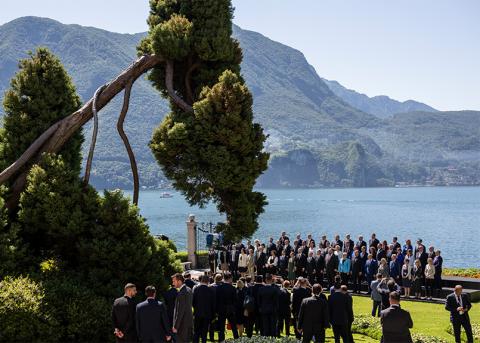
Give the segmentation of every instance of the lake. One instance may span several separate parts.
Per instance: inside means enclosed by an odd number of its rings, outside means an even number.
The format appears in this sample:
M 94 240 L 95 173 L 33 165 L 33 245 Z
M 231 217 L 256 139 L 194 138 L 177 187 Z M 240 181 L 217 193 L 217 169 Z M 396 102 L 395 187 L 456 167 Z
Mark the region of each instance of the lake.
M 260 190 L 267 195 L 269 203 L 259 220 L 260 228 L 253 238 L 264 240 L 271 236 L 277 238 L 281 231 L 287 231 L 291 237 L 299 232 L 304 237 L 311 232 L 317 241 L 323 233 L 330 239 L 337 233 L 343 238 L 349 232 L 354 240 L 362 233 L 367 241 L 373 231 L 378 238 L 390 242 L 393 236 L 397 236 L 402 243 L 409 237 L 414 244 L 417 238 L 422 238 L 426 246 L 432 245 L 441 250 L 445 265 L 451 267 L 480 267 L 480 187 L 413 187 L 409 188 L 317 189 Z M 141 191 L 139 202 L 142 215 L 146 218 L 152 234 L 164 234 L 173 240 L 181 251 L 186 247 L 186 221 L 189 214 L 195 214 L 197 222 L 215 222 L 223 220 L 212 205 L 204 209 L 189 206 L 180 193 L 171 192 L 174 198 L 160 198 L 162 191 Z

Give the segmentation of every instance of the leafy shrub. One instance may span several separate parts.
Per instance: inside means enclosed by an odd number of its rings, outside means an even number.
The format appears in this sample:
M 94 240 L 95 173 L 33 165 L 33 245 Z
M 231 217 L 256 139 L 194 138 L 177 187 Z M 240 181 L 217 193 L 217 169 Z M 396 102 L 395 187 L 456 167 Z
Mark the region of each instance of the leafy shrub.
M 372 338 L 380 340 L 382 336 L 382 329 L 381 324 L 379 318 L 366 315 L 356 315 L 352 327 L 352 332 L 362 334 Z M 441 338 L 432 336 L 414 333 L 412 337 L 414 343 L 447 343 L 447 341 Z
M 45 309 L 43 305 L 44 303 L 45 293 L 42 285 L 27 277 L 19 277 L 17 278 L 7 277 L 0 282 L 0 341 L 5 342 L 36 342 L 55 341 L 59 340 L 58 324 L 52 316 Z
M 467 277 L 480 279 L 480 269 L 478 268 L 445 268 L 443 271 L 443 275 L 450 276 L 452 276 Z
M 276 338 L 259 336 L 255 336 L 250 338 L 246 337 L 243 337 L 235 340 L 231 339 L 226 340 L 225 342 L 228 343 L 273 343 L 271 342 L 280 343 L 298 343 L 302 341 L 297 340 L 294 338 L 287 337 L 283 337 L 278 339 Z
M 413 343 L 448 343 L 448 341 L 442 338 L 428 335 L 424 335 L 415 333 L 416 334 L 412 334 L 412 337 Z
M 85 285 L 84 282 L 73 277 L 65 276 L 50 277 L 43 283 L 45 292 L 44 303 L 45 308 L 48 312 L 56 321 L 59 325 L 56 333 L 59 337 L 59 342 L 108 342 L 112 336 L 110 316 L 111 306 L 111 302 L 107 299 L 95 294 L 95 290 Z
M 179 262 L 187 262 L 188 260 L 188 253 L 184 251 L 180 251 L 182 252 L 178 252 L 175 254 L 175 258 L 179 260 L 181 261 Z
M 352 325 L 352 332 L 366 335 L 375 339 L 380 339 L 382 336 L 382 329 L 379 318 L 366 315 L 355 315 L 354 321 Z
M 472 330 L 475 342 L 480 342 L 480 324 L 478 323 L 472 323 L 471 326 L 472 326 Z M 453 336 L 454 334 L 452 325 L 448 325 L 446 329 L 446 330 L 449 334 Z M 465 332 L 462 329 L 462 333 L 461 336 L 462 342 L 467 342 L 467 340 Z

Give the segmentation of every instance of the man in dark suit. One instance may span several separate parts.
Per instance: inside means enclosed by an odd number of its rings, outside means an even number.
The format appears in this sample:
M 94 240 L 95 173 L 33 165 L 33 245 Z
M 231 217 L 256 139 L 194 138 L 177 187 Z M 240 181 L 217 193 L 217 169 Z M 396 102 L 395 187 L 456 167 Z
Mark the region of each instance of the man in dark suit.
M 369 241 L 369 248 L 372 247 L 374 247 L 376 250 L 379 243 L 380 243 L 378 239 L 377 240 L 376 235 L 374 232 L 371 236 L 371 239 Z
M 219 341 L 221 342 L 225 340 L 225 327 L 226 319 L 230 323 L 234 338 L 236 339 L 238 338 L 238 334 L 235 317 L 236 290 L 232 283 L 232 276 L 230 272 L 224 273 L 224 278 L 223 283 L 216 287 L 216 299 L 218 318 L 217 324 L 218 336 Z
M 172 276 L 172 283 L 174 287 L 178 289 L 178 292 L 176 300 L 172 328 L 172 332 L 176 334 L 176 342 L 192 342 L 193 331 L 192 294 L 192 290 L 185 285 L 183 275 L 179 273 L 177 273 Z
M 223 282 L 223 276 L 219 273 L 214 276 L 214 282 L 210 287 L 215 295 L 215 310 L 213 318 L 209 325 L 209 335 L 210 341 L 214 342 L 214 335 L 218 325 L 217 322 L 216 318 L 218 313 L 217 308 L 218 310 L 217 296 L 216 292 L 218 288 Z
M 257 252 L 255 264 L 257 272 L 257 275 L 262 275 L 262 277 L 265 273 L 265 266 L 267 262 L 267 257 L 264 251 L 263 252 L 263 247 L 259 247 Z
M 187 271 L 183 273 L 184 280 L 184 284 L 188 287 L 193 290 L 194 286 L 195 288 L 196 283 L 195 281 L 191 279 L 191 275 L 190 272 Z
M 454 293 L 447 296 L 445 309 L 450 311 L 450 319 L 453 327 L 455 339 L 457 343 L 461 342 L 461 327 L 463 326 L 466 334 L 468 343 L 473 343 L 473 338 L 472 329 L 469 316 L 469 312 L 472 306 L 470 301 L 468 295 L 462 293 L 463 289 L 462 285 L 456 285 Z
M 318 249 L 316 254 L 315 261 L 315 270 L 316 282 L 314 283 L 317 283 L 323 286 L 324 280 L 325 263 L 325 259 L 324 255 L 320 249 Z
M 300 307 L 297 326 L 299 332 L 303 333 L 303 343 L 309 343 L 314 337 L 314 342 L 319 343 L 325 343 L 325 330 L 330 327 L 329 320 L 328 302 L 320 296 L 322 289 L 321 285 L 315 284 L 312 289 L 313 295 L 310 297 L 303 300 Z
M 202 275 L 200 278 L 200 283 L 193 288 L 193 299 L 192 304 L 194 311 L 194 329 L 193 342 L 198 343 L 201 337 L 202 343 L 207 343 L 207 334 L 210 323 L 214 316 L 216 307 L 215 290 L 208 286 L 209 279 L 208 275 Z
M 314 284 L 315 283 L 316 273 L 316 260 L 314 256 L 314 252 L 310 250 L 309 255 L 307 258 L 306 267 L 306 273 L 310 284 Z
M 305 276 L 306 266 L 307 262 L 307 258 L 304 253 L 304 248 L 300 247 L 295 257 L 294 264 L 295 262 L 295 274 L 297 278 Z
M 141 303 L 136 306 L 136 328 L 139 340 L 143 343 L 148 343 L 167 342 L 171 340 L 171 327 L 167 315 L 167 311 L 165 306 L 162 302 L 155 300 L 156 291 L 154 286 L 147 286 L 145 291 L 147 298 L 147 300 Z
M 336 289 L 334 293 L 330 296 L 328 300 L 329 314 L 329 319 L 333 330 L 336 343 L 340 343 L 340 337 L 344 343 L 350 343 L 349 330 L 348 330 L 351 317 L 350 308 L 351 310 L 350 301 L 348 295 L 344 294 L 340 289 Z
M 177 289 L 172 286 L 171 285 L 170 289 L 163 293 L 163 295 L 164 303 L 167 309 L 167 315 L 169 320 L 169 324 L 173 322 L 173 317 L 175 306 L 176 298 L 178 293 Z
M 368 254 L 367 261 L 365 262 L 364 271 L 365 276 L 368 286 L 368 294 L 370 294 L 371 293 L 370 286 L 376 275 L 378 270 L 378 264 L 377 260 L 373 258 L 372 254 Z
M 255 305 L 254 310 L 251 314 L 250 312 L 246 325 L 246 331 L 247 337 L 252 337 L 253 333 L 253 328 L 255 324 L 255 330 L 258 335 L 261 331 L 262 323 L 262 319 L 259 311 L 259 307 L 257 306 L 258 302 L 258 295 L 260 288 L 264 287 L 262 275 L 256 275 L 254 284 L 248 288 L 248 295 L 252 298 Z
M 124 343 L 137 342 L 136 324 L 135 320 L 136 304 L 134 298 L 137 292 L 135 284 L 129 283 L 124 286 L 124 296 L 115 300 L 112 309 L 112 320 L 114 328 L 114 333 L 116 337 L 116 341 Z
M 412 343 L 412 338 L 410 334 L 410 329 L 414 326 L 409 312 L 400 308 L 400 292 L 391 292 L 389 296 L 390 298 L 390 307 L 381 312 L 382 336 L 381 343 Z
M 352 272 L 353 290 L 354 293 L 360 293 L 361 288 L 362 276 L 363 268 L 363 264 L 362 260 L 360 256 L 360 250 L 356 249 L 352 258 L 351 262 L 352 266 L 351 268 Z
M 279 296 L 278 324 L 277 325 L 277 335 L 279 338 L 284 325 L 285 325 L 285 336 L 290 336 L 291 307 L 291 294 L 288 289 L 290 287 L 290 283 L 288 280 L 283 282 L 283 286 L 280 291 Z
M 338 269 L 339 259 L 334 253 L 334 252 L 332 248 L 330 248 L 327 255 L 325 257 L 325 262 L 326 268 L 325 266 L 326 274 L 327 278 L 330 286 L 334 284 L 334 280 L 335 276 L 337 273 Z
M 262 317 L 262 327 L 263 331 L 261 332 L 262 336 L 275 337 L 277 333 L 276 325 L 277 321 L 278 304 L 279 294 L 279 288 L 275 285 L 273 285 L 273 280 L 272 275 L 267 273 L 265 279 L 265 286 L 260 289 L 258 293 L 258 304 L 259 310 Z
M 306 280 L 302 277 L 298 279 L 298 280 L 292 291 L 292 307 L 293 315 L 295 323 L 299 322 L 298 321 L 298 317 L 301 305 L 303 300 L 311 296 L 311 291 L 307 288 L 307 284 Z M 295 326 L 295 334 L 297 339 L 301 339 L 301 333 L 297 330 L 297 326 Z

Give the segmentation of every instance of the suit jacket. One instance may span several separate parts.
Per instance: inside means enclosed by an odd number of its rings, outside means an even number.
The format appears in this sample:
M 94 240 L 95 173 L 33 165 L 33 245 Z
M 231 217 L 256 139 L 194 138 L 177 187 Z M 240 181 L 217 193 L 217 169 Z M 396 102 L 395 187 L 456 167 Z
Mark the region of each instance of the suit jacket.
M 294 287 L 292 293 L 292 309 L 294 317 L 297 317 L 299 313 L 302 301 L 306 298 L 310 297 L 311 293 L 310 289 L 299 287 Z
M 192 301 L 193 299 L 192 290 L 185 285 L 182 285 L 178 292 L 175 304 L 174 316 L 172 325 L 178 332 L 177 336 L 180 337 L 180 333 L 181 334 L 185 333 L 187 336 L 193 328 L 193 324 Z
M 175 288 L 171 287 L 169 290 L 164 293 L 163 292 L 163 296 L 167 310 L 167 314 L 169 319 L 169 323 L 173 323 L 173 318 L 175 306 L 176 299 L 178 292 Z
M 401 309 L 399 305 L 392 305 L 386 309 L 381 312 L 381 318 L 382 330 L 383 336 L 381 342 L 386 343 L 412 343 L 412 340 L 409 329 L 413 327 L 413 322 L 409 312 Z
M 446 301 L 445 309 L 449 311 L 450 311 L 450 319 L 453 323 L 457 323 L 461 321 L 462 317 L 462 316 L 468 320 L 469 322 L 469 316 L 468 312 L 466 312 L 462 315 L 458 314 L 457 308 L 461 306 L 460 305 L 457 301 L 456 295 L 455 293 L 451 293 L 451 294 L 447 296 Z M 472 305 L 470 301 L 469 296 L 466 294 L 462 293 L 461 296 L 463 307 L 469 310 L 471 309 Z
M 235 312 L 236 298 L 236 288 L 232 285 L 228 283 L 220 283 L 216 288 L 216 295 L 217 313 L 225 315 L 228 314 L 232 314 Z
M 165 305 L 161 302 L 154 299 L 148 299 L 136 306 L 136 328 L 139 340 L 142 342 L 166 342 L 166 336 L 171 336 L 170 325 L 167 315 L 167 311 Z
M 112 309 L 112 320 L 114 328 L 118 328 L 124 335 L 123 341 L 127 342 L 137 341 L 135 314 L 136 312 L 136 302 L 132 299 L 126 296 L 124 296 L 115 300 Z
M 274 315 L 277 313 L 278 309 L 279 293 L 280 291 L 278 287 L 270 284 L 271 285 L 266 285 L 259 290 L 258 295 L 258 304 L 259 310 L 262 315 Z
M 327 254 L 325 258 L 326 268 L 326 272 L 329 273 L 333 273 L 335 269 L 338 269 L 339 260 L 338 257 L 334 254 L 331 255 L 331 256 Z
M 193 290 L 193 289 L 197 284 L 194 280 L 190 279 L 185 279 L 185 285 L 191 289 Z
M 375 276 L 378 270 L 378 263 L 375 259 L 369 260 L 367 258 L 364 269 L 366 276 L 368 276 L 372 278 Z
M 316 270 L 316 274 L 319 275 L 324 273 L 325 265 L 325 258 L 323 254 L 319 254 L 321 255 L 316 255 L 315 260 L 316 264 L 315 268 Z
M 354 275 L 358 275 L 359 273 L 363 273 L 363 265 L 362 258 L 359 256 L 353 256 L 351 262 L 352 260 L 352 267 L 351 267 L 353 276 Z
M 281 288 L 280 291 L 278 304 L 279 302 L 279 315 L 283 318 L 290 318 L 291 316 L 291 293 L 285 288 Z
M 324 330 L 329 327 L 329 314 L 328 305 L 327 301 L 317 295 L 313 295 L 312 297 L 306 298 L 302 301 L 299 313 L 298 320 L 298 328 L 303 330 L 304 332 L 311 333 L 319 332 L 320 330 Z
M 332 325 L 349 325 L 351 318 L 351 302 L 348 295 L 338 291 L 331 294 L 328 300 L 329 310 L 329 320 Z
M 311 256 L 313 257 L 308 257 L 307 260 L 306 267 L 306 271 L 308 275 L 312 275 L 315 274 L 316 268 L 316 262 L 315 257 Z
M 215 289 L 204 284 L 197 284 L 193 289 L 193 297 L 192 304 L 194 311 L 196 317 L 201 318 L 210 319 L 214 318 L 215 314 L 216 304 L 216 299 Z

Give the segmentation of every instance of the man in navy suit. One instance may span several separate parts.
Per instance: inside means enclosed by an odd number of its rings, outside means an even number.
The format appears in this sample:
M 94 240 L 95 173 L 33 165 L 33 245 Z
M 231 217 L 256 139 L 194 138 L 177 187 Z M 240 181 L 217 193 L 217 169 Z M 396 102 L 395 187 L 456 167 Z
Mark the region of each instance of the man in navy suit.
M 456 285 L 454 293 L 450 294 L 446 299 L 446 304 L 445 309 L 449 311 L 451 315 L 450 318 L 454 331 L 455 339 L 457 343 L 461 342 L 461 327 L 463 326 L 466 334 L 468 343 L 473 343 L 473 337 L 471 325 L 469 316 L 468 312 L 469 312 L 472 306 L 467 294 L 462 294 L 463 288 L 461 285 Z
M 165 305 L 161 302 L 156 300 L 156 290 L 154 286 L 147 286 L 145 290 L 147 298 L 145 301 L 137 305 L 136 310 L 136 328 L 138 337 L 141 342 L 152 343 L 163 342 L 167 342 L 171 340 L 171 335 L 170 324 L 167 315 L 167 311 Z

